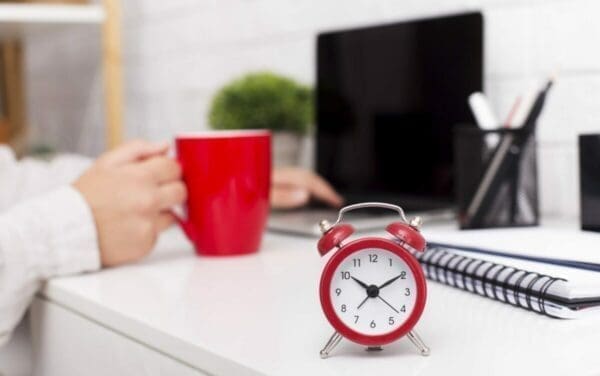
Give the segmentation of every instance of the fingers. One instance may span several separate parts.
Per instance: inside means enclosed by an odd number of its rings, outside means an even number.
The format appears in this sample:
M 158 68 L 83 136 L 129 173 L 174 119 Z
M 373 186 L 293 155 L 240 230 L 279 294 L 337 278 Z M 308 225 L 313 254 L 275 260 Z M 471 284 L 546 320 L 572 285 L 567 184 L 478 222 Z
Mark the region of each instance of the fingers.
M 167 229 L 177 222 L 176 214 L 172 213 L 171 207 L 184 202 L 186 198 L 186 193 L 185 186 L 181 183 L 172 183 L 162 186 L 160 189 L 161 195 L 163 202 L 163 210 L 159 212 L 156 218 L 156 229 L 159 233 Z
M 308 190 L 300 188 L 291 188 L 284 186 L 275 186 L 271 192 L 270 199 L 272 207 L 278 209 L 288 209 L 300 207 L 307 204 L 310 198 Z
M 173 213 L 169 211 L 164 211 L 159 214 L 156 221 L 156 229 L 160 232 L 161 232 L 167 229 L 175 223 L 176 221 L 175 217 Z
M 286 168 L 279 168 L 274 170 L 272 174 L 272 185 L 285 185 L 292 186 L 305 187 L 309 176 L 311 172 L 303 169 L 297 168 L 290 167 Z
M 182 173 L 180 165 L 174 160 L 167 157 L 160 156 L 151 158 L 141 161 L 139 167 L 155 182 L 159 184 L 175 181 L 180 179 Z
M 177 181 L 161 185 L 158 189 L 158 198 L 159 209 L 162 210 L 170 209 L 172 207 L 184 203 L 187 197 L 187 191 L 185 185 L 181 182 Z
M 170 146 L 168 142 L 156 143 L 138 140 L 136 141 L 130 141 L 107 153 L 100 158 L 106 164 L 117 165 L 141 160 L 158 155 L 164 155 L 168 150 Z
M 336 192 L 332 186 L 319 176 L 309 171 L 296 168 L 285 168 L 274 171 L 272 180 L 273 192 L 273 204 L 275 197 L 275 191 L 283 188 L 292 189 L 303 189 L 309 196 L 313 196 L 318 199 L 332 206 L 338 207 L 343 204 L 343 198 Z M 278 192 L 277 203 L 280 204 L 279 195 L 290 195 L 290 192 Z
M 334 189 L 331 185 L 322 178 L 316 174 L 312 174 L 309 178 L 308 187 L 309 193 L 314 196 L 318 199 L 334 207 L 340 207 L 343 203 L 343 199 Z

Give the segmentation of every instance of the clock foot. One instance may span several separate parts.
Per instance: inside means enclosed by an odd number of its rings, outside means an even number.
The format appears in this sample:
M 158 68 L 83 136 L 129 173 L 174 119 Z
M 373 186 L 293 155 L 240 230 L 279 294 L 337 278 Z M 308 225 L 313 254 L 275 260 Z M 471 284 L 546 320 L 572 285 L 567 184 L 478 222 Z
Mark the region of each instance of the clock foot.
M 366 351 L 372 352 L 381 351 L 384 349 L 380 346 L 370 346 L 366 348 Z
M 422 356 L 429 356 L 430 354 L 430 350 L 424 343 L 416 331 L 412 330 L 407 335 L 413 344 L 419 351 Z
M 333 334 L 329 339 L 325 346 L 324 347 L 320 352 L 320 357 L 323 359 L 327 358 L 332 350 L 338 345 L 343 337 L 336 331 Z

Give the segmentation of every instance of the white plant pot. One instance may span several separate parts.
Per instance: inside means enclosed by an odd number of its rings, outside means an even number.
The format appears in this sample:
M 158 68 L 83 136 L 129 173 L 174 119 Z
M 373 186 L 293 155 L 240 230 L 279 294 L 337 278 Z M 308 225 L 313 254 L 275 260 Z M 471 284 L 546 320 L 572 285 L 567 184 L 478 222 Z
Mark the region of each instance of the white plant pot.
M 303 136 L 293 132 L 279 131 L 277 132 L 273 132 L 273 162 L 275 167 L 282 167 L 299 166 L 303 140 Z

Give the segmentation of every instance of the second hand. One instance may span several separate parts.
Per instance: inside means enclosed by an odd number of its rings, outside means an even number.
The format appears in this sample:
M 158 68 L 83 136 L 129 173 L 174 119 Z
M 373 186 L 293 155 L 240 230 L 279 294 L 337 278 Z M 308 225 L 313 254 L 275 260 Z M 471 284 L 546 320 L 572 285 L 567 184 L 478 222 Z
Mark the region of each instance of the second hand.
M 399 311 L 395 308 L 383 298 L 379 295 L 378 296 L 379 300 L 380 299 L 387 305 L 397 313 L 399 313 Z
M 369 298 L 368 294 L 366 298 L 365 296 L 365 299 L 361 302 L 357 308 L 358 309 L 360 309 Z

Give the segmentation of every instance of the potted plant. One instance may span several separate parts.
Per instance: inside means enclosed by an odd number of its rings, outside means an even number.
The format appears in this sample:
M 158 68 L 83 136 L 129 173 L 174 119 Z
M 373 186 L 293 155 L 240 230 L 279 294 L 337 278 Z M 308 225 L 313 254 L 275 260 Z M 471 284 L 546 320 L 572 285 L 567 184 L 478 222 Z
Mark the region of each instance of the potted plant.
M 312 90 L 308 87 L 298 83 L 292 79 L 269 72 L 258 72 L 248 74 L 229 83 L 217 92 L 213 99 L 209 114 L 209 123 L 213 129 L 270 129 L 273 133 L 274 163 L 278 166 L 292 166 L 298 164 L 303 137 L 309 132 L 313 111 L 313 99 Z

